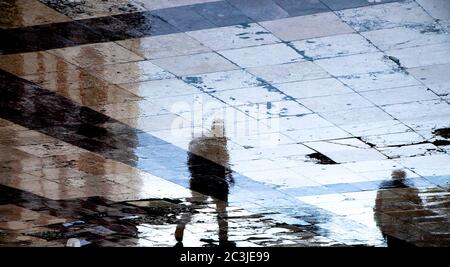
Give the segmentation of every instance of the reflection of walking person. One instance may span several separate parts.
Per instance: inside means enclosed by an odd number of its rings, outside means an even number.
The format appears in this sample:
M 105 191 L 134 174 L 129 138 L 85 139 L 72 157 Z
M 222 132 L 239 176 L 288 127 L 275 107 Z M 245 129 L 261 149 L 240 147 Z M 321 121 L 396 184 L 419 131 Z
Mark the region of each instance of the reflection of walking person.
M 211 197 L 216 206 L 218 224 L 219 228 L 219 245 L 233 245 L 233 243 L 228 241 L 228 231 L 227 212 L 229 187 L 233 184 L 233 179 L 228 167 L 229 163 L 229 155 L 227 149 L 227 141 L 225 135 L 224 124 L 222 120 L 214 120 L 209 134 L 192 140 L 189 145 L 188 164 L 191 177 L 190 182 L 190 186 L 192 197 L 188 201 L 199 204 L 199 203 L 206 204 L 209 197 Z M 185 226 L 191 221 L 191 214 L 184 214 L 176 228 L 175 235 L 176 240 L 181 244 L 183 238 Z
M 388 247 L 395 247 L 414 246 L 407 240 L 409 234 L 415 231 L 414 226 L 413 217 L 404 216 L 400 219 L 393 215 L 393 212 L 397 212 L 400 205 L 405 205 L 406 201 L 411 205 L 422 206 L 422 202 L 418 194 L 419 193 L 417 188 L 407 185 L 405 180 L 406 176 L 406 172 L 402 170 L 394 170 L 391 175 L 391 180 L 382 183 L 377 193 L 375 208 L 375 220 L 386 241 Z M 399 195 L 400 191 L 401 189 L 401 195 Z

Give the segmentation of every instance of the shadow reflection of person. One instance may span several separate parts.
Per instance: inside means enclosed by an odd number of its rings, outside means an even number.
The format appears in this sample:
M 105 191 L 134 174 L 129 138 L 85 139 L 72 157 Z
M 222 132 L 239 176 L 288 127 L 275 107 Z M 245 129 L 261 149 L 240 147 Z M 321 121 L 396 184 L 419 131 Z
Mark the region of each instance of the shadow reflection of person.
M 391 175 L 391 180 L 382 183 L 377 193 L 375 207 L 375 220 L 386 242 L 388 247 L 410 247 L 414 245 L 406 240 L 414 229 L 413 216 L 404 216 L 401 220 L 389 214 L 391 212 L 399 211 L 405 203 L 411 203 L 408 205 L 423 206 L 418 189 L 407 184 L 406 181 L 406 172 L 402 170 L 394 170 Z
M 227 149 L 227 140 L 225 134 L 224 121 L 216 119 L 212 122 L 211 131 L 206 135 L 194 139 L 189 143 L 188 162 L 189 170 L 191 175 L 190 182 L 190 186 L 192 197 L 187 200 L 194 204 L 206 204 L 210 196 L 216 207 L 217 217 L 219 229 L 219 245 L 224 246 L 234 246 L 234 243 L 228 241 L 228 229 L 227 212 L 229 188 L 234 182 L 233 178 L 229 169 L 229 155 Z M 192 214 L 186 213 L 182 217 L 175 231 L 175 237 L 178 242 L 178 245 L 182 245 L 185 226 L 191 221 Z

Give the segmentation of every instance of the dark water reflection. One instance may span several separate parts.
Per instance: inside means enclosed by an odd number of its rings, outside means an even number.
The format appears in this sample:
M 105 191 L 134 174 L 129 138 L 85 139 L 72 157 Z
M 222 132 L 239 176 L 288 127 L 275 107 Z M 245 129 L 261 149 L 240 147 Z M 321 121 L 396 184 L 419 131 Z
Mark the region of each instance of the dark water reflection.
M 194 205 L 199 204 L 207 204 L 209 198 L 211 198 L 216 207 L 217 219 L 219 230 L 219 245 L 234 245 L 234 243 L 228 241 L 228 224 L 227 217 L 228 197 L 230 187 L 235 183 L 231 172 L 228 167 L 229 165 L 229 154 L 227 148 L 227 140 L 225 134 L 224 124 L 222 120 L 214 120 L 211 127 L 211 131 L 206 135 L 194 139 L 189 143 L 188 162 L 188 166 L 191 177 L 189 183 L 192 196 L 193 197 L 186 199 Z M 188 213 L 183 215 L 176 229 L 175 237 L 178 242 L 182 242 L 185 226 L 192 220 L 192 213 Z

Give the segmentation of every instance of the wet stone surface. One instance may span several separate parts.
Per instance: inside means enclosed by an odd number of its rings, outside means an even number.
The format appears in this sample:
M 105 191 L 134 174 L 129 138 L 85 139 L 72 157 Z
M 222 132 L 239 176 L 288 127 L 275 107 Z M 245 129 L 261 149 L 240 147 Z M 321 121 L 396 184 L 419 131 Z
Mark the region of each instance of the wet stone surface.
M 441 0 L 369 1 L 209 0 L 157 1 L 111 0 L 13 0 L 0 3 L 0 201 L 0 246 L 449 246 L 450 146 L 450 69 L 449 6 Z

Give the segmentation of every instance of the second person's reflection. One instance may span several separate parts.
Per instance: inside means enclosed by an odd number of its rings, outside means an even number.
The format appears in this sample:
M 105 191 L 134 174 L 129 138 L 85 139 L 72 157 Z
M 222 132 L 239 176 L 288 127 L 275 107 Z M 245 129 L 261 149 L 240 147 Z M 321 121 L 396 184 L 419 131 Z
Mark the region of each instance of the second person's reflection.
M 394 170 L 391 175 L 391 180 L 382 183 L 377 193 L 375 207 L 375 220 L 386 242 L 388 247 L 407 247 L 414 246 L 412 243 L 405 240 L 406 234 L 416 230 L 414 228 L 414 218 L 412 215 L 408 216 L 402 216 L 402 220 L 397 219 L 388 214 L 399 209 L 401 210 L 401 205 L 408 203 L 417 207 L 423 207 L 423 204 L 419 195 L 418 189 L 407 184 L 406 177 L 406 172 L 403 170 Z
M 206 204 L 210 196 L 216 207 L 217 217 L 219 229 L 219 245 L 224 246 L 233 246 L 234 243 L 228 241 L 228 229 L 227 212 L 229 188 L 234 182 L 233 178 L 229 169 L 229 156 L 227 148 L 227 140 L 225 134 L 224 121 L 216 119 L 212 123 L 210 132 L 206 135 L 192 140 L 189 145 L 188 160 L 189 171 L 191 175 L 190 182 L 190 186 L 192 197 L 187 200 L 195 205 L 202 204 Z M 182 217 L 175 231 L 175 237 L 178 242 L 178 245 L 182 245 L 185 226 L 191 221 L 192 214 L 186 213 Z

